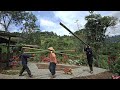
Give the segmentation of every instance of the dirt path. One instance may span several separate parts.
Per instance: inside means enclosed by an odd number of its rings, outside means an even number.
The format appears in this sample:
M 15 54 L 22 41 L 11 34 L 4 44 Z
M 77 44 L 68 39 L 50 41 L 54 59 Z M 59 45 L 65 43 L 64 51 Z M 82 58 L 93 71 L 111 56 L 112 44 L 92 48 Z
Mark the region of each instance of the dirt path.
M 89 68 L 86 66 L 79 66 L 79 68 L 77 68 L 73 69 L 73 75 L 67 75 L 63 73 L 65 72 L 61 71 L 56 71 L 56 78 L 54 79 L 69 79 L 77 77 L 87 76 L 99 74 L 100 73 L 108 71 L 106 69 L 102 69 L 100 68 L 94 67 L 94 73 L 92 74 L 89 73 Z M 36 64 L 37 63 L 29 63 L 28 65 L 34 77 L 31 79 L 50 79 L 50 73 L 48 69 L 38 69 L 38 68 Z M 18 74 L 16 75 L 10 75 L 0 74 L 0 79 L 30 79 L 28 76 L 26 72 L 22 73 L 25 75 L 23 76 L 18 76 Z
M 78 77 L 71 78 L 74 79 L 112 79 L 112 77 L 110 77 L 114 74 L 108 71 L 105 71 L 107 72 L 103 72 L 95 75 L 86 76 Z

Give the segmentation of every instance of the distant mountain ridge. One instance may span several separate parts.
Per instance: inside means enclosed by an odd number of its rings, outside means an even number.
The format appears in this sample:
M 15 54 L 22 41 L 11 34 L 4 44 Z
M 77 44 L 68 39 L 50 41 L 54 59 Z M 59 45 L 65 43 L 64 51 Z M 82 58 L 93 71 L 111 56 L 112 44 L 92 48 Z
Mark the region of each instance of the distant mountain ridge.
M 106 42 L 114 42 L 112 43 L 120 42 L 120 35 L 116 35 L 118 36 L 114 36 L 106 38 Z

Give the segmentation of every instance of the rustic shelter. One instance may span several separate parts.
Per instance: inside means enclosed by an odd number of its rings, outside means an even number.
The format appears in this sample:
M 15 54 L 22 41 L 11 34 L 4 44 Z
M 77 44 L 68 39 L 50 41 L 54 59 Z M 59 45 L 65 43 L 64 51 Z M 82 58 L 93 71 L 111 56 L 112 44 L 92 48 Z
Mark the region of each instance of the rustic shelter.
M 14 45 L 15 44 L 18 42 L 11 40 L 12 37 L 20 37 L 13 34 L 13 33 L 2 31 L 0 31 L 0 45 L 1 45 L 5 44 L 3 45 L 7 47 L 7 61 L 10 61 L 9 60 L 10 52 L 10 44 Z M 7 62 L 7 66 L 8 66 L 8 64 L 9 62 Z

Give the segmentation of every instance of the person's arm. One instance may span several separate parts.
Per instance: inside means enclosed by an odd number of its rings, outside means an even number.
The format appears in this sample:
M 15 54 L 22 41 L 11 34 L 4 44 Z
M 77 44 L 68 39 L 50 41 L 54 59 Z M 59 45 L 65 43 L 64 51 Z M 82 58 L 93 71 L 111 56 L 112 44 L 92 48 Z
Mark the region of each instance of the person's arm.
M 54 61 L 57 65 L 57 60 L 56 55 L 57 54 L 53 53 L 52 54 L 54 58 Z
M 91 48 L 91 53 L 93 56 L 93 52 Z
M 86 52 L 86 47 L 84 47 L 84 52 Z
M 89 51 L 90 55 L 94 56 L 93 55 L 93 53 L 91 47 Z
M 91 49 L 91 53 L 93 57 L 93 51 Z
M 36 55 L 34 54 L 25 54 L 23 55 L 27 58 L 34 57 Z

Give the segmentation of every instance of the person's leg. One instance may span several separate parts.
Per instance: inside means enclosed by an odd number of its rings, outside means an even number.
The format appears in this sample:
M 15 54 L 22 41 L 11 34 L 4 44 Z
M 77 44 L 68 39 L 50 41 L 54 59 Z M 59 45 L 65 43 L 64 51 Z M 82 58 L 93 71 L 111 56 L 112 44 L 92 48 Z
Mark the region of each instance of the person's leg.
M 55 76 L 55 74 L 56 64 L 52 62 L 51 64 L 51 68 L 50 66 L 52 77 L 50 78 L 54 78 Z
M 87 62 L 89 66 L 90 69 L 90 59 L 87 55 Z
M 50 71 L 53 76 L 54 70 L 54 65 L 52 61 L 50 64 Z
M 51 71 L 51 63 L 50 61 L 49 68 L 50 73 Z
M 88 57 L 87 60 L 88 58 L 88 64 L 91 72 L 92 70 L 93 72 L 93 65 L 92 67 L 93 62 L 92 57 Z
M 89 63 L 90 71 L 93 71 L 93 68 L 91 63 L 90 65 Z
M 91 56 L 89 60 L 89 61 L 90 73 L 93 73 L 93 60 Z
M 55 75 L 56 73 L 56 65 L 57 64 L 53 63 L 53 68 L 52 75 Z
M 27 65 L 24 65 L 24 69 L 25 68 L 27 72 L 30 77 L 32 76 L 31 73 L 31 72 Z
M 93 57 L 90 58 L 90 59 L 91 71 L 93 71 Z
M 23 71 L 24 73 L 25 68 L 23 66 L 20 72 L 19 76 L 22 76 Z

